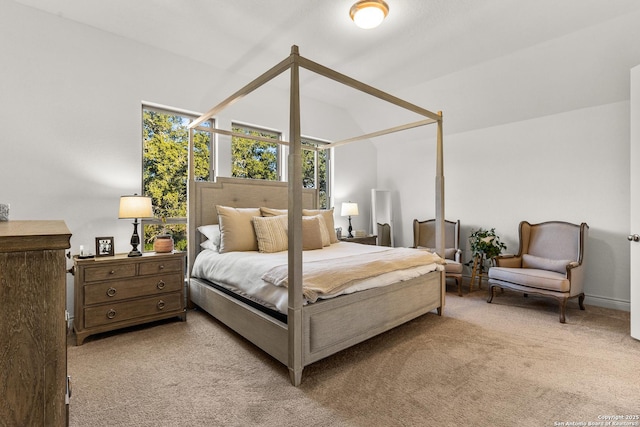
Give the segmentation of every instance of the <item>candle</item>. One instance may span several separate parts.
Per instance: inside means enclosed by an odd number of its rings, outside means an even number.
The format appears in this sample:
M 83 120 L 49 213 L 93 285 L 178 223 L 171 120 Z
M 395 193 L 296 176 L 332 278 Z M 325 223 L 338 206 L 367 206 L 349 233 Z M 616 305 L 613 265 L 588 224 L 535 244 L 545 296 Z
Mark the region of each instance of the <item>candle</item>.
M 81 244 L 79 248 L 80 252 L 80 256 L 84 256 L 84 246 L 82 245 Z

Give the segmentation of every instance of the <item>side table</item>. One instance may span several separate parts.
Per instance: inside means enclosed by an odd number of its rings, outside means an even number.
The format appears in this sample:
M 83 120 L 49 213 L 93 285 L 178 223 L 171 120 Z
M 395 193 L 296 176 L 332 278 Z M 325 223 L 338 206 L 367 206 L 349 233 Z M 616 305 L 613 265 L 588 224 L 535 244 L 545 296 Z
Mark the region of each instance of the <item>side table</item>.
M 369 236 L 360 237 L 356 237 L 350 238 L 346 237 L 342 237 L 339 239 L 340 241 L 356 243 L 368 245 L 377 245 L 377 235 L 367 235 Z

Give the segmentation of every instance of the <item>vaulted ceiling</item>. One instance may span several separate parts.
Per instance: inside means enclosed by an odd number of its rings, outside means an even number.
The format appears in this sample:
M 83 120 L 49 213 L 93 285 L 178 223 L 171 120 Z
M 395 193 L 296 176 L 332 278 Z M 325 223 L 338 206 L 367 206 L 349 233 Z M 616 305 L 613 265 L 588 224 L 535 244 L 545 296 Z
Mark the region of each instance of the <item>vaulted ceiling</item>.
M 13 0 L 20 3 L 130 39 L 206 63 L 226 73 L 245 76 L 249 81 L 288 55 L 292 44 L 299 45 L 301 55 L 391 93 L 396 94 L 427 82 L 596 25 L 640 10 L 640 2 L 633 0 L 389 0 L 390 14 L 379 28 L 368 30 L 358 29 L 350 19 L 348 12 L 354 0 L 101 0 Z M 320 96 L 324 89 L 320 85 L 314 86 L 314 77 L 307 77 L 308 94 Z M 337 97 L 332 101 L 349 109 L 349 99 Z

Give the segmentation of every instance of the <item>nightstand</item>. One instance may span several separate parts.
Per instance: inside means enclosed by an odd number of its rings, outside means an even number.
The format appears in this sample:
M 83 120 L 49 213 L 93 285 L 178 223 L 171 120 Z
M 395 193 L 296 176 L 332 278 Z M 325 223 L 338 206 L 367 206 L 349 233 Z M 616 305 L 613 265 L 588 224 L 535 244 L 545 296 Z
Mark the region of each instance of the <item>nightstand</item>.
M 356 237 L 350 238 L 346 237 L 342 237 L 339 239 L 340 241 L 356 243 L 370 245 L 377 245 L 377 235 L 367 235 L 369 236 L 360 237 Z
M 186 252 L 174 253 L 147 253 L 139 257 L 129 257 L 125 254 L 120 254 L 110 257 L 101 257 L 89 259 L 80 259 L 74 256 L 75 302 L 74 328 L 76 335 L 76 345 L 81 345 L 87 336 L 99 333 L 167 318 L 176 317 L 186 320 L 186 311 L 184 293 Z

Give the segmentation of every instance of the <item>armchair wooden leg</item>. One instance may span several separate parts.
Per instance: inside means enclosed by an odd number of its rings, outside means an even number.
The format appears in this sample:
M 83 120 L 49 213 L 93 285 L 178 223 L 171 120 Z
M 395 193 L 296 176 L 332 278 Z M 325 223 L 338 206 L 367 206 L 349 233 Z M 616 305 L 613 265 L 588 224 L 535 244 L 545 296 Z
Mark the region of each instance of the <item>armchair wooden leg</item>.
M 462 297 L 462 278 L 457 276 L 456 275 L 455 279 L 457 286 L 458 292 L 458 296 Z
M 560 301 L 560 323 L 565 323 L 565 313 L 567 301 L 569 299 L 565 298 L 561 300 Z
M 489 285 L 489 296 L 487 302 L 490 303 L 492 302 L 494 296 L 494 292 L 495 286 L 493 285 Z
M 584 303 L 585 295 L 584 293 L 579 295 L 579 306 L 581 310 L 585 310 Z

